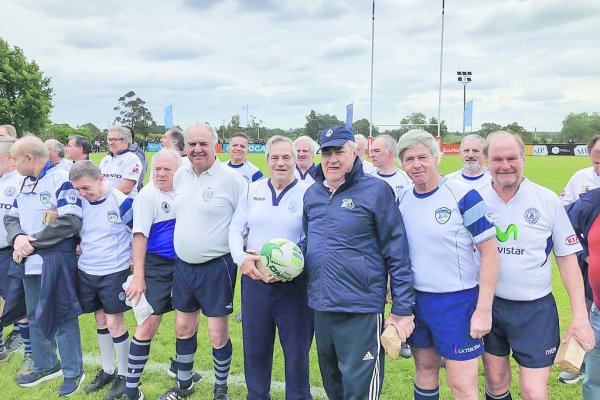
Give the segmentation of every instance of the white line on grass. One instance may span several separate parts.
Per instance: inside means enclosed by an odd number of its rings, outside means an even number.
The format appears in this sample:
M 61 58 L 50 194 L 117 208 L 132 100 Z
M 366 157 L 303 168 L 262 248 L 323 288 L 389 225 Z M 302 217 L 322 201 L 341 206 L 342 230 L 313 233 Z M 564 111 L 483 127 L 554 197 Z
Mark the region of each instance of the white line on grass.
M 155 373 L 161 373 L 166 374 L 166 370 L 169 368 L 170 364 L 166 363 L 147 363 L 144 369 L 144 371 Z M 228 383 L 237 386 L 246 386 L 244 376 L 237 374 L 229 374 Z M 85 364 L 96 366 L 101 366 L 101 359 L 97 356 L 89 355 L 85 354 L 83 358 Z M 311 393 L 314 397 L 327 398 L 325 391 L 322 387 L 311 387 Z M 271 387 L 272 391 L 285 392 L 285 382 L 277 381 L 272 381 Z M 197 371 L 203 376 L 202 381 L 214 382 L 214 371 Z

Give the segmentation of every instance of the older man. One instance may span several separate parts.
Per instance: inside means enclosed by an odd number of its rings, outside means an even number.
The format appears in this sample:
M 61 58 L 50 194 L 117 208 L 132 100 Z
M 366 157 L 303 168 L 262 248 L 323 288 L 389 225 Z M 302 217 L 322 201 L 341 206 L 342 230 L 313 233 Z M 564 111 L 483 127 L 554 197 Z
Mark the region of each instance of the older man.
M 550 371 L 560 340 L 558 313 L 552 292 L 552 260 L 549 253 L 553 251 L 563 281 L 569 295 L 572 319 L 563 339 L 567 341 L 574 336 L 587 352 L 595 346 L 594 333 L 589 323 L 584 296 L 583 282 L 575 254 L 582 249 L 568 217 L 557 196 L 548 189 L 533 183 L 523 176 L 524 162 L 524 144 L 519 136 L 511 132 L 497 131 L 488 136 L 484 149 L 484 153 L 492 178 L 492 185 L 481 190 L 482 197 L 491 213 L 496 227 L 500 257 L 500 272 L 493 305 L 492 320 L 492 330 L 485 338 L 484 364 L 487 382 L 486 399 L 502 400 L 510 399 L 511 368 L 508 358 L 511 352 L 519 366 L 521 394 L 525 400 L 548 398 L 548 384 Z
M 228 330 L 228 316 L 233 310 L 233 295 L 237 269 L 229 253 L 228 234 L 229 226 L 241 194 L 247 185 L 244 178 L 217 160 L 216 153 L 218 136 L 212 127 L 203 124 L 193 126 L 186 131 L 186 146 L 191 165 L 176 172 L 174 181 L 176 220 L 174 234 L 174 246 L 177 259 L 175 264 L 172 301 L 176 312 L 175 320 L 177 363 L 177 386 L 163 395 L 162 400 L 187 397 L 193 392 L 193 361 L 197 346 L 196 334 L 200 310 L 207 318 L 208 331 L 213 348 L 213 357 L 215 377 L 214 400 L 224 400 L 229 398 L 227 384 L 232 353 L 232 348 Z
M 380 341 L 383 325 L 382 317 L 384 309 L 388 273 L 391 277 L 392 309 L 386 324 L 393 324 L 404 342 L 414 328 L 412 310 L 414 297 L 406 234 L 402 218 L 394 200 L 393 190 L 383 181 L 365 174 L 357 154 L 352 132 L 343 126 L 335 126 L 323 132 L 320 139 L 321 163 L 316 172 L 316 182 L 307 191 L 304 197 L 303 229 L 306 237 L 300 244 L 306 254 L 305 266 L 308 276 L 308 304 L 314 311 L 318 358 L 325 391 L 330 399 L 378 399 L 383 382 L 384 356 Z
M 58 166 L 68 172 L 70 169 L 73 163 L 69 160 L 65 158 L 65 147 L 62 143 L 55 139 L 48 139 L 45 143 L 48 148 L 49 157 L 54 166 Z
M 368 148 L 368 140 L 364 135 L 360 134 L 356 134 L 355 137 L 356 149 L 358 158 L 360 159 L 363 165 L 363 171 L 367 174 L 373 174 L 376 170 L 372 163 L 365 159 L 366 152 Z
M 483 149 L 485 143 L 485 139 L 479 135 L 475 134 L 468 134 L 461 140 L 460 149 L 460 154 L 463 164 L 463 168 L 445 176 L 451 179 L 458 179 L 472 188 L 479 189 L 490 185 L 491 178 L 484 162 Z
M 412 181 L 405 172 L 397 167 L 395 163 L 396 155 L 396 142 L 390 135 L 379 135 L 373 140 L 372 145 L 371 152 L 373 164 L 376 169 L 372 175 L 387 182 L 392 188 L 398 197 L 404 187 L 411 185 Z
M 17 134 L 16 130 L 14 126 L 9 124 L 4 124 L 6 125 L 0 125 L 0 137 L 5 136 L 16 138 Z
M 167 148 L 174 149 L 180 156 L 182 166 L 186 166 L 190 164 L 185 148 L 185 139 L 182 131 L 178 128 L 171 128 L 166 131 L 163 135 L 160 142 L 163 148 Z
M 81 199 L 68 180 L 66 171 L 53 165 L 49 159 L 47 147 L 39 138 L 28 136 L 16 141 L 10 150 L 18 173 L 27 177 L 20 186 L 19 193 L 11 210 L 4 218 L 8 242 L 14 249 L 13 257 L 17 261 L 24 259 L 24 284 L 27 312 L 30 322 L 33 363 L 32 373 L 18 378 L 18 384 L 23 387 L 31 387 L 64 374 L 64 381 L 59 390 L 59 395 L 69 395 L 78 389 L 84 377 L 78 316 L 78 298 L 74 298 L 77 266 L 75 251 L 76 243 L 75 237 L 81 226 Z M 57 343 L 61 361 L 56 357 Z
M 315 155 L 318 149 L 318 144 L 313 139 L 308 136 L 300 136 L 293 142 L 297 152 L 296 167 L 293 175 L 298 179 L 304 181 L 310 185 L 315 182 L 314 177 L 316 166 L 313 161 Z
M 91 144 L 89 140 L 83 136 L 79 135 L 70 135 L 66 148 L 65 146 L 66 155 L 73 163 L 82 160 L 88 160 L 91 149 Z
M 261 170 L 249 161 L 246 158 L 248 153 L 249 139 L 247 134 L 243 132 L 233 133 L 228 146 L 228 149 L 231 159 L 225 164 L 234 170 L 239 174 L 245 178 L 247 182 L 253 182 L 263 178 L 263 174 Z
M 131 198 L 134 198 L 138 191 L 138 181 L 143 180 L 142 171 L 142 162 L 139 157 L 130 150 L 130 146 L 132 143 L 132 132 L 129 128 L 121 126 L 117 126 L 110 129 L 107 135 L 107 139 L 109 150 L 109 154 L 102 159 L 99 165 L 104 179 L 110 187 L 114 187 Z

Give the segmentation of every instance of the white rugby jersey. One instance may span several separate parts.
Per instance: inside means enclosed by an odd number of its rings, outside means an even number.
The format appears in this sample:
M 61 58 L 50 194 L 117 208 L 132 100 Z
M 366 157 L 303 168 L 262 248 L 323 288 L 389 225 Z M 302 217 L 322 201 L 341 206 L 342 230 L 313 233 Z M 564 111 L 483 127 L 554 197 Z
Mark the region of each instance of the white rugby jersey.
M 153 184 L 148 184 L 137 195 L 133 203 L 133 233 L 141 233 L 148 239 L 146 252 L 165 258 L 173 259 L 176 257 L 173 242 L 173 237 L 175 225 L 175 212 L 174 201 L 175 195 L 174 191 L 168 192 L 161 191 Z
M 491 186 L 482 190 L 481 194 L 492 215 L 496 228 L 500 258 L 500 267 L 496 295 L 504 299 L 522 301 L 539 299 L 552 291 L 552 262 L 550 256 L 552 250 L 556 256 L 564 256 L 576 253 L 582 249 L 575 234 L 565 210 L 556 194 L 546 188 L 524 179 L 514 197 L 507 204 L 502 200 Z
M 402 192 L 404 188 L 410 186 L 413 182 L 403 170 L 397 168 L 395 172 L 391 174 L 383 174 L 377 169 L 372 175 L 387 182 L 391 186 L 395 193 L 397 199 Z
M 249 161 L 245 159 L 244 163 L 237 165 L 232 164 L 231 161 L 224 162 L 224 164 L 236 171 L 239 174 L 245 178 L 248 183 L 256 181 L 263 178 L 263 174 L 260 169 L 253 164 Z
M 66 158 L 62 158 L 60 162 L 56 164 L 59 167 L 69 172 L 73 164 L 73 161 Z
M 7 172 L 0 177 L 0 221 L 3 221 L 4 216 L 12 209 L 16 196 L 23 181 L 24 178 L 16 169 L 11 172 Z M 9 247 L 7 240 L 7 232 L 4 223 L 0 222 L 0 249 Z
M 406 188 L 399 198 L 399 206 L 405 225 L 409 246 L 410 258 L 414 276 L 414 288 L 420 291 L 436 293 L 446 293 L 474 288 L 479 283 L 479 264 L 474 257 L 475 245 L 494 237 L 495 230 L 485 204 L 477 191 L 456 180 L 450 180 L 443 178 L 436 189 L 428 193 L 420 194 L 415 192 L 413 187 Z
M 74 215 L 82 218 L 82 199 L 69 181 L 67 172 L 61 168 L 53 165 L 49 160 L 38 178 L 26 177 L 20 186 L 12 208 L 9 212 L 10 215 L 19 219 L 21 229 L 28 235 L 34 235 L 41 232 L 45 227 L 43 223 L 43 213 L 50 210 L 55 211 L 61 216 L 66 215 Z M 36 254 L 26 257 L 25 266 L 25 275 L 40 275 L 42 271 L 42 257 Z
M 372 174 L 376 172 L 376 168 L 371 162 L 366 159 L 364 159 L 363 161 L 362 159 L 363 171 L 366 174 Z
M 132 206 L 133 200 L 115 188 L 110 188 L 104 198 L 98 201 L 88 201 L 83 198 L 83 221 L 80 233 L 81 239 L 81 254 L 78 261 L 78 268 L 89 275 L 103 276 L 128 269 L 131 261 L 131 230 L 133 222 L 133 213 Z
M 247 186 L 246 180 L 230 168 L 215 159 L 212 166 L 198 177 L 193 170 L 193 165 L 178 170 L 174 177 L 175 205 L 177 217 L 174 234 L 174 245 L 177 256 L 184 261 L 191 264 L 197 264 L 206 262 L 229 253 L 228 234 L 229 226 L 241 194 Z
M 134 198 L 137 193 L 137 184 L 139 180 L 144 178 L 141 176 L 142 168 L 142 163 L 138 156 L 129 150 L 126 150 L 116 155 L 110 153 L 102 159 L 99 165 L 103 177 L 110 187 L 116 188 L 118 186 L 123 182 L 123 179 L 128 179 L 136 182 L 127 197 Z
M 307 173 L 302 173 L 298 167 L 295 168 L 294 173 L 295 178 L 306 183 L 309 186 L 316 182 L 313 176 L 313 175 L 317 167 L 314 163 L 306 172 Z
M 593 166 L 576 171 L 569 180 L 560 196 L 563 205 L 567 205 L 572 203 L 579 199 L 579 195 L 587 192 L 593 189 L 600 187 L 600 176 L 597 175 Z
M 487 168 L 485 168 L 482 173 L 476 176 L 469 176 L 464 174 L 464 169 L 461 169 L 452 173 L 445 175 L 448 179 L 455 179 L 460 181 L 477 190 L 479 190 L 486 186 L 490 186 L 492 178 Z
M 241 196 L 229 229 L 229 245 L 233 259 L 238 266 L 242 264 L 246 256 L 243 247 L 243 235 L 248 234 L 246 248 L 259 251 L 266 241 L 277 238 L 285 238 L 296 243 L 300 241 L 303 234 L 302 219 L 304 194 L 309 186 L 305 183 L 296 179 L 283 190 L 277 193 L 271 183 L 271 179 L 265 179 L 249 184 L 249 187 Z

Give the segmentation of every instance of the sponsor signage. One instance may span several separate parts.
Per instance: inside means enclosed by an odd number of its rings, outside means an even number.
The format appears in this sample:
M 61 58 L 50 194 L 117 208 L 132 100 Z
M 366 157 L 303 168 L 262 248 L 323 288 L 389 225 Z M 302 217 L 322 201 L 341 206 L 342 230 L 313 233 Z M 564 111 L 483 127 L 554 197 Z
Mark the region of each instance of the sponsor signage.
M 543 145 L 533 145 L 533 156 L 540 156 L 553 155 L 560 156 L 587 156 L 588 154 L 586 145 L 578 144 L 547 144 Z
M 248 152 L 251 153 L 265 153 L 265 144 L 255 143 L 250 143 L 248 146 Z M 223 143 L 221 152 L 226 153 L 228 152 L 228 143 Z

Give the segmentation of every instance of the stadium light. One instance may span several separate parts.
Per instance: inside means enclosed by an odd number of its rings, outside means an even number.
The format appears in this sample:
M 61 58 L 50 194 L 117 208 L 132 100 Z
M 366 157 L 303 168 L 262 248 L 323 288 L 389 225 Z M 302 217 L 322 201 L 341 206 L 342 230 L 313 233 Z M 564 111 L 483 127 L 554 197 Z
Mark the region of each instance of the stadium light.
M 458 82 L 463 84 L 463 137 L 465 133 L 465 120 L 466 100 L 466 86 L 467 84 L 472 82 L 472 72 L 470 71 L 457 71 L 457 74 Z

